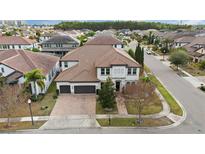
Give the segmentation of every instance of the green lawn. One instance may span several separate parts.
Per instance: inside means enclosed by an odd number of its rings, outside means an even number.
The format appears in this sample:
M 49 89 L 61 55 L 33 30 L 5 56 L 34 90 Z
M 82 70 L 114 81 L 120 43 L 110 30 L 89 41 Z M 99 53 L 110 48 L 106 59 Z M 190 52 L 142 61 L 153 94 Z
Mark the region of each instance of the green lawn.
M 136 123 L 136 118 L 115 118 L 111 119 L 111 124 L 110 126 L 115 127 L 137 127 L 135 126 L 144 127 L 149 127 L 160 126 L 164 126 L 172 124 L 172 121 L 165 117 L 157 119 L 145 118 L 142 120 L 145 121 L 141 124 L 140 125 Z M 97 119 L 98 123 L 102 126 L 107 127 L 105 126 L 109 126 L 109 124 L 109 120 L 107 119 Z
M 157 113 L 161 112 L 163 108 L 160 100 L 158 96 L 157 95 L 156 93 L 155 95 L 153 95 L 151 99 L 153 101 L 148 103 L 145 102 L 145 104 L 142 111 L 142 114 L 146 115 L 151 114 Z M 127 99 L 125 103 L 127 110 L 129 114 L 138 114 L 137 106 L 133 103 L 132 102 L 131 100 Z
M 96 114 L 117 114 L 118 112 L 116 103 L 114 106 L 114 109 L 113 110 L 109 112 L 104 110 L 101 104 L 97 101 L 96 102 Z
M 43 125 L 46 121 L 39 121 L 37 122 L 38 121 L 34 122 L 34 126 L 33 127 L 31 122 L 14 122 L 10 123 L 10 127 L 7 127 L 7 123 L 0 123 L 0 131 L 12 131 L 16 130 L 29 129 L 37 129 Z
M 33 102 L 32 105 L 32 111 L 34 116 L 45 116 L 50 115 L 51 112 L 56 102 L 56 99 L 53 98 L 56 92 L 56 86 L 54 82 L 52 82 L 47 92 L 43 98 L 43 99 L 37 102 Z M 19 117 L 30 116 L 29 108 L 27 103 L 17 103 L 19 104 L 15 104 L 15 110 L 12 114 L 11 117 Z M 6 113 L 5 112 L 0 114 L 0 117 L 7 117 Z M 45 108 L 46 107 L 48 108 Z
M 183 114 L 183 112 L 181 108 L 176 101 L 166 89 L 154 75 L 148 74 L 150 75 L 148 75 L 150 79 L 155 85 L 165 99 L 169 105 L 172 113 L 176 114 L 177 115 L 182 116 Z M 150 73 L 151 72 L 149 68 L 145 66 L 144 68 L 147 73 Z

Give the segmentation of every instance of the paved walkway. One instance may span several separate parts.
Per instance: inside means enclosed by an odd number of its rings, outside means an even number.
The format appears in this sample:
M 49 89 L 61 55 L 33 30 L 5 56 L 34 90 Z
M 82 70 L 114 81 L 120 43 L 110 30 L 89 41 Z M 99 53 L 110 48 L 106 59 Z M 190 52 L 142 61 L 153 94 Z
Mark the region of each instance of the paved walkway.
M 123 115 L 128 115 L 127 109 L 125 104 L 125 100 L 119 93 L 116 98 L 118 113 L 118 114 Z
M 10 122 L 20 122 L 31 121 L 31 117 L 18 117 L 14 118 L 10 118 Z M 49 118 L 49 116 L 35 116 L 33 117 L 34 121 L 47 121 Z M 3 122 L 7 122 L 8 118 L 0 118 L 0 122 L 2 123 Z

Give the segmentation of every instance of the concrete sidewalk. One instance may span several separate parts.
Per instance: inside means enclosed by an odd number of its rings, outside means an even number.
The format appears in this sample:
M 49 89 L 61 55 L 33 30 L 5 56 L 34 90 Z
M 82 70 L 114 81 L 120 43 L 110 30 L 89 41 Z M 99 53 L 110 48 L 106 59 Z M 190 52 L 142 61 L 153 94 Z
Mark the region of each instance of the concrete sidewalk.
M 17 117 L 13 118 L 10 118 L 10 122 L 20 122 L 31 121 L 31 117 Z M 47 121 L 49 118 L 49 116 L 34 116 L 33 119 L 35 121 Z M 0 123 L 7 122 L 8 120 L 8 118 L 0 118 Z

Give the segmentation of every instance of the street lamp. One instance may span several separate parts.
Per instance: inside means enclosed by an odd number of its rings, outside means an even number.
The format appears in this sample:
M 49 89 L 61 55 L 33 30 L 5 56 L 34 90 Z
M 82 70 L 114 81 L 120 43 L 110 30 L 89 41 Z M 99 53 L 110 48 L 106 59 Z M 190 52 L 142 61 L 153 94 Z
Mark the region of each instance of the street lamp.
M 163 51 L 163 61 L 165 61 L 165 55 L 166 51 L 164 49 Z
M 32 125 L 34 125 L 33 114 L 32 113 L 31 104 L 31 102 L 32 104 L 31 99 L 28 99 L 27 103 L 28 103 L 31 117 Z

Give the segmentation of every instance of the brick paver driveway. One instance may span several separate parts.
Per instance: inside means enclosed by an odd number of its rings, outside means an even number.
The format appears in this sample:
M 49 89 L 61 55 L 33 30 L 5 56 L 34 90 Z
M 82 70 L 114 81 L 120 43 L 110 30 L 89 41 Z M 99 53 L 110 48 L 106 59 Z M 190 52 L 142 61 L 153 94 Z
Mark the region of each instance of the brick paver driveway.
M 51 116 L 58 116 L 75 115 L 95 115 L 96 107 L 96 95 L 94 94 L 61 94 L 58 98 L 55 106 L 54 107 L 53 112 L 52 110 Z

